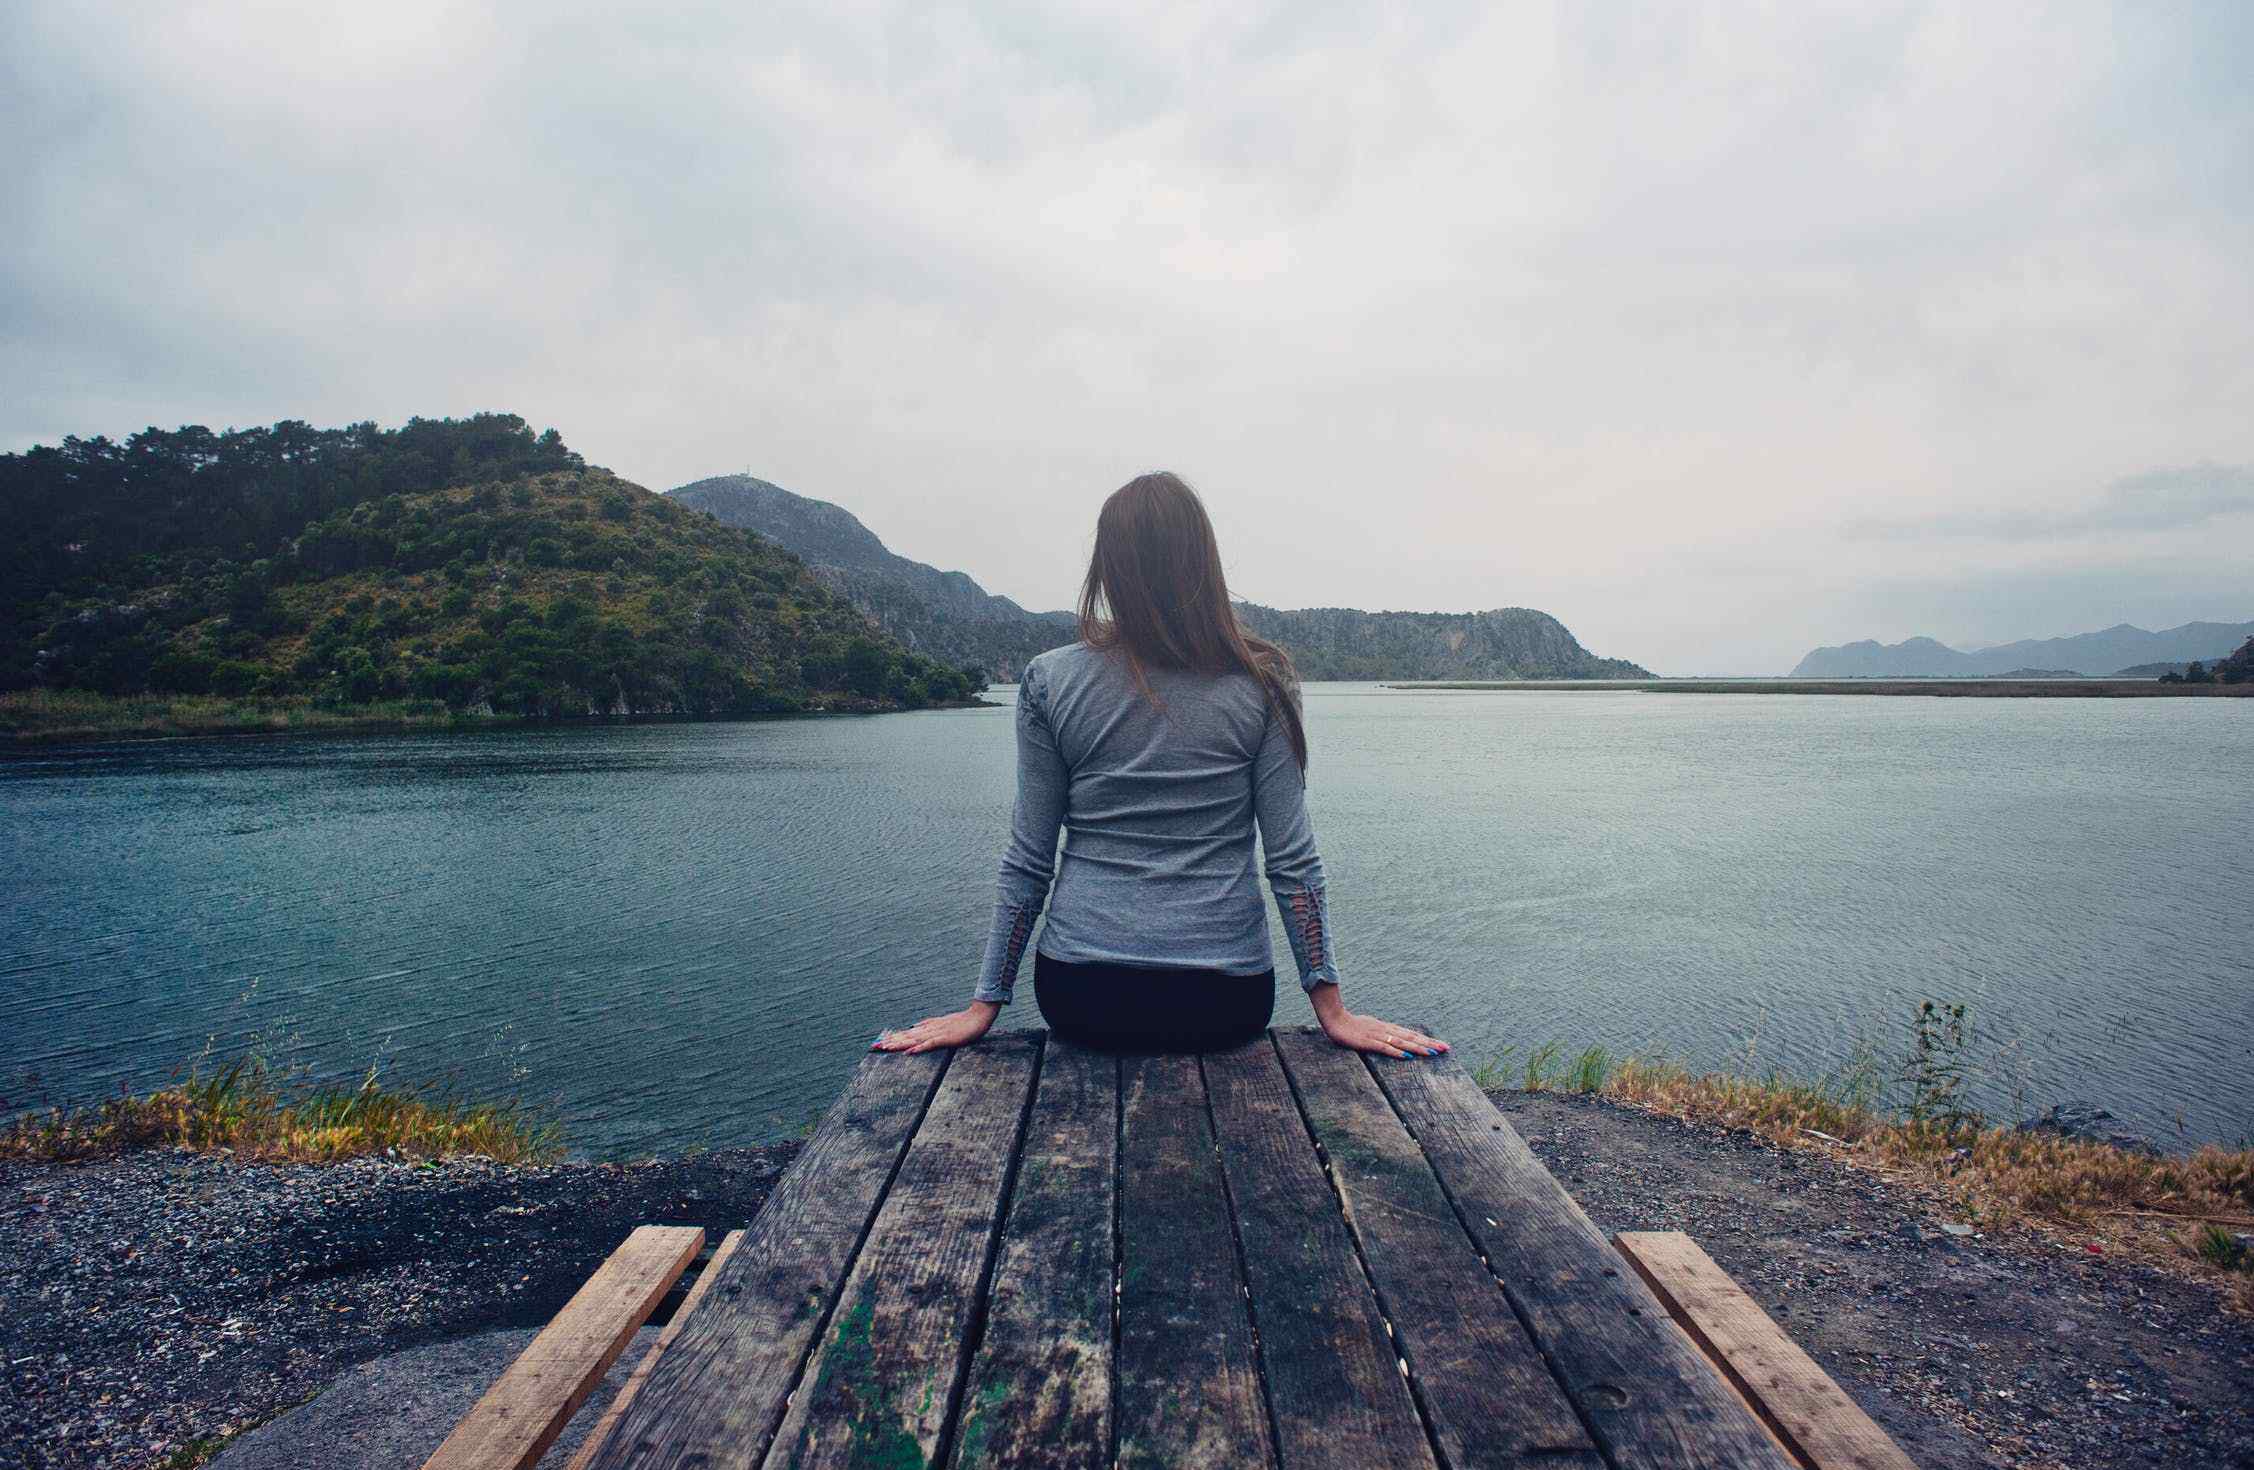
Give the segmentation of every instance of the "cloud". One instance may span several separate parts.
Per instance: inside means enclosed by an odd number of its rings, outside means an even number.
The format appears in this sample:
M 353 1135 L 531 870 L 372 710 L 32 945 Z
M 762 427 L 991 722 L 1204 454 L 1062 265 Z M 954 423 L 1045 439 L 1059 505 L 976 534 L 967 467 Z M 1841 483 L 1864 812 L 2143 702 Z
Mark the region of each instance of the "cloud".
M 2148 471 L 2116 480 L 2092 504 L 2054 509 L 2036 508 L 1939 515 L 1915 520 L 1872 520 L 1855 525 L 1854 533 L 1880 539 L 1919 539 L 1931 537 L 1970 537 L 2020 541 L 2069 539 L 2096 534 L 2192 530 L 2229 517 L 2254 514 L 2254 465 L 2205 464 Z
M 1730 669 L 1767 658 L 1778 624 L 1819 623 L 1848 575 L 1914 592 L 1916 577 L 2027 569 L 2009 534 L 1874 535 L 1871 516 L 2047 521 L 2057 485 L 2102 484 L 2156 465 L 2254 464 L 2254 90 L 2254 10 L 2240 4 L 1568 5 L 794 5 L 619 8 L 559 0 L 541 5 L 11 7 L 0 36 L 0 190 L 0 449 L 151 424 L 382 420 L 501 407 L 558 429 L 590 459 L 657 488 L 739 467 L 853 509 L 898 548 L 1037 607 L 1066 602 L 1100 495 L 1154 464 L 1183 470 L 1209 495 L 1239 592 L 1267 604 L 1550 608 L 1601 650 L 1660 666 Z M 1734 622 L 1683 613 L 1739 603 L 1715 566 L 1774 563 Z M 2139 534 L 2197 542 L 2189 521 Z

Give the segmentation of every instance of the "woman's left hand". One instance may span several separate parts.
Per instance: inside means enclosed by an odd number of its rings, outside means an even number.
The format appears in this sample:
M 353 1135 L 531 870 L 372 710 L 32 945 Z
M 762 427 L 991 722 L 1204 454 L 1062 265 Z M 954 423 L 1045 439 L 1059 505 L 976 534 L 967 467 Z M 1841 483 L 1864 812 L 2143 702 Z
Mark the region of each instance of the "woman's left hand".
M 977 1041 L 989 1030 L 1000 1009 L 999 1004 L 991 1001 L 973 1001 L 962 1010 L 924 1019 L 902 1030 L 882 1032 L 870 1049 L 914 1054 L 941 1047 L 957 1047 Z

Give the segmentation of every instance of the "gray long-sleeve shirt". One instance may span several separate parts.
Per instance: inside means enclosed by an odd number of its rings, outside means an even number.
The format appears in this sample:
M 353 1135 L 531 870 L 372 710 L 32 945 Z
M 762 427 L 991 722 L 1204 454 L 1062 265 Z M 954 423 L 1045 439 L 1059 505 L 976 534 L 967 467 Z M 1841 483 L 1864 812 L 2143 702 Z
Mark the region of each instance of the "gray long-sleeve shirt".
M 1039 951 L 1061 961 L 1210 969 L 1255 975 L 1272 967 L 1272 949 L 1254 866 L 1255 826 L 1265 855 L 1265 873 L 1293 950 L 1303 989 L 1337 978 L 1320 861 L 1304 802 L 1304 782 L 1283 724 L 1255 679 L 1242 673 L 1214 676 L 1161 668 L 1146 671 L 1163 710 L 1140 692 L 1117 659 L 1078 643 L 1039 654 L 1026 665 L 1016 710 L 1017 796 L 984 963 L 973 999 L 1008 1003 L 1034 920 L 1049 901 Z M 1060 863 L 1056 841 L 1060 826 L 1067 833 Z

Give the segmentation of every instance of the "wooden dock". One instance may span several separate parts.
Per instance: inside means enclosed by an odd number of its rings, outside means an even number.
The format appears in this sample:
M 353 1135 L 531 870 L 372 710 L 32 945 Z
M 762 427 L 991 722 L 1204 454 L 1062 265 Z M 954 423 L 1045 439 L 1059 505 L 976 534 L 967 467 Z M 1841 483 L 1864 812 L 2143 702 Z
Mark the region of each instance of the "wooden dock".
M 702 1470 L 836 1466 L 1220 1467 L 1582 1470 L 1911 1468 L 1897 1447 L 1684 1236 L 1603 1238 L 1454 1059 L 1381 1059 L 1339 1049 L 1314 1029 L 1277 1029 L 1241 1048 L 1198 1056 L 1108 1056 L 1030 1032 L 999 1033 L 958 1052 L 870 1055 L 751 1224 L 723 1240 L 683 1304 L 573 1461 L 573 1470 Z M 639 1229 L 452 1433 L 429 1470 L 531 1466 L 702 1245 L 697 1229 Z

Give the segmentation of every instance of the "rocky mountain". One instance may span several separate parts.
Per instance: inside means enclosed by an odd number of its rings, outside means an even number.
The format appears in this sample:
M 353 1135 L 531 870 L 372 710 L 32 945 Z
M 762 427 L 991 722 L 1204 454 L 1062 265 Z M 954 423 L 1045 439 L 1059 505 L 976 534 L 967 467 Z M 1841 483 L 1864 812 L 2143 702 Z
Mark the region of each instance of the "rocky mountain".
M 1003 682 L 1015 681 L 1025 661 L 1041 651 L 1074 641 L 1074 618 L 1067 612 L 1030 612 L 1008 598 L 990 594 L 965 573 L 941 570 L 893 553 L 851 513 L 831 503 L 801 496 L 747 474 L 702 479 L 669 492 L 670 500 L 769 538 L 804 559 L 821 579 L 909 649 L 953 665 L 976 665 Z
M 778 544 L 726 526 L 599 469 L 509 414 L 419 421 L 389 432 L 369 423 L 330 431 L 295 423 L 245 430 L 148 430 L 121 444 L 94 438 L 0 456 L 0 501 L 14 534 L 0 553 L 10 575 L 0 649 L 0 686 L 301 702 L 342 709 L 410 699 L 527 717 L 664 714 L 711 717 L 824 708 L 893 708 L 966 698 L 974 685 L 962 670 L 903 650 Z
M 907 647 L 955 663 L 977 663 L 1002 681 L 1015 680 L 1026 658 L 1076 638 L 1074 618 L 1067 612 L 1031 612 L 1007 598 L 991 594 L 962 572 L 943 571 L 892 552 L 848 511 L 746 475 L 730 475 L 698 481 L 672 491 L 669 498 L 770 538 L 806 559 L 816 572 Z M 1557 620 L 1533 609 L 1509 608 L 1470 613 L 1369 612 L 1341 607 L 1285 611 L 1243 602 L 1236 605 L 1247 628 L 1286 647 L 1304 679 L 1368 679 L 1649 678 L 1649 672 L 1623 660 L 1600 658 L 1585 650 Z
M 1506 608 L 1467 613 L 1432 613 L 1323 608 L 1285 611 L 1239 602 L 1236 608 L 1246 628 L 1287 648 L 1302 678 L 1348 680 L 1649 679 L 1651 672 L 1629 661 L 1598 657 L 1586 650 L 1556 618 L 1534 609 Z
M 1921 677 L 1993 676 L 2024 668 L 2068 671 L 2097 677 L 2142 664 L 2211 660 L 2225 656 L 2254 632 L 2254 623 L 2193 622 L 2155 633 L 2123 623 L 2104 630 L 2065 637 L 2027 640 L 1973 650 L 1959 650 L 1923 636 L 1888 645 L 1869 640 L 1813 649 L 1791 672 L 1794 678 Z

